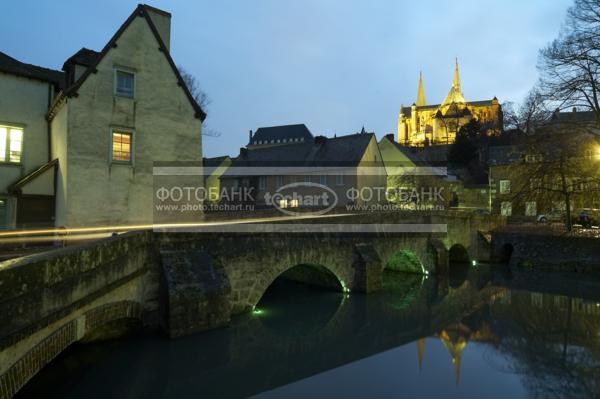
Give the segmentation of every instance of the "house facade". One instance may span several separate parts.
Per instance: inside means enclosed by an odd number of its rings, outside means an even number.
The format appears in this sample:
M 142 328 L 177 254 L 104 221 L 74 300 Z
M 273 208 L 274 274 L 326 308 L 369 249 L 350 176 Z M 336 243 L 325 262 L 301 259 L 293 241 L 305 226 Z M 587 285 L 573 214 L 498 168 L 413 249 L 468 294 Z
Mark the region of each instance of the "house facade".
M 0 91 L 11 83 L 20 91 L 31 86 L 31 94 L 23 101 L 37 105 L 36 113 L 26 112 L 15 100 L 9 99 L 12 113 L 3 106 L 0 121 L 10 122 L 10 126 L 22 126 L 22 167 L 8 166 L 19 170 L 1 181 L 4 195 L 9 197 L 5 227 L 21 227 L 29 225 L 18 220 L 19 209 L 30 212 L 23 198 L 35 190 L 53 198 L 53 213 L 37 224 L 69 227 L 144 224 L 153 223 L 153 163 L 159 161 L 202 161 L 201 124 L 206 115 L 194 100 L 182 79 L 169 53 L 171 14 L 145 5 L 139 5 L 99 53 L 83 48 L 66 61 L 62 71 L 52 71 L 51 76 L 57 76 L 57 80 L 25 79 L 5 71 L 0 77 Z M 199 176 L 198 186 L 203 184 L 203 178 Z M 32 115 L 26 120 L 22 114 Z

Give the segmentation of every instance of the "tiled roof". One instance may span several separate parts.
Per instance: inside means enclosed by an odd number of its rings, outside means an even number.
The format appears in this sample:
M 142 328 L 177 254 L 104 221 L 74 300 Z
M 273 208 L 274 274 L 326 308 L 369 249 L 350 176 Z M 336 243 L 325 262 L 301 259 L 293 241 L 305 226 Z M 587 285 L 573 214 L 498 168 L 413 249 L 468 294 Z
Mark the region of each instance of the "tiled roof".
M 308 142 L 313 139 L 313 135 L 304 124 L 296 124 L 292 125 L 287 125 L 267 127 L 262 127 L 257 129 L 252 138 L 252 142 L 248 145 L 263 143 L 264 144 L 273 142 L 274 143 L 282 143 L 285 141 L 301 141 Z
M 21 62 L 11 57 L 4 53 L 0 52 L 0 72 L 2 72 L 19 76 L 43 81 L 53 83 L 58 88 L 64 87 L 65 75 L 63 72 L 45 68 Z
M 233 160 L 232 166 L 236 167 L 251 166 L 355 166 L 359 164 L 371 140 L 375 137 L 373 133 L 354 134 L 332 138 L 327 138 L 320 136 L 311 141 L 295 144 L 287 144 L 276 146 L 243 150 L 239 157 Z

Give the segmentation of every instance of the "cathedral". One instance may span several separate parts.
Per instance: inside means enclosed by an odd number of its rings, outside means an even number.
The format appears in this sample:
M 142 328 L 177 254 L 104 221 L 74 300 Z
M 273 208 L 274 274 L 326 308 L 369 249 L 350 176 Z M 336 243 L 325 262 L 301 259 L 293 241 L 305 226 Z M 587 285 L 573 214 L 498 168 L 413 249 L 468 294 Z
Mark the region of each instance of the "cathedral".
M 456 61 L 452 86 L 447 96 L 441 104 L 427 105 L 425 98 L 422 73 L 420 76 L 416 103 L 413 103 L 411 107 L 401 107 L 398 119 L 398 143 L 408 146 L 444 145 L 453 143 L 460 128 L 473 119 L 479 120 L 484 129 L 486 134 L 491 135 L 499 134 L 502 128 L 502 110 L 497 98 L 481 101 L 466 101 L 461 89 L 458 66 L 458 62 Z

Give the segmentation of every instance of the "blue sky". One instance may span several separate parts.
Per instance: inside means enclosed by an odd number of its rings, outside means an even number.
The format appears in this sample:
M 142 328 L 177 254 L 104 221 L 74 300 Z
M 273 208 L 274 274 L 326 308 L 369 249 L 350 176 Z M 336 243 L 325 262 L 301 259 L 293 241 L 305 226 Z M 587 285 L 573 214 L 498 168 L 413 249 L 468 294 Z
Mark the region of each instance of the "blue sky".
M 454 58 L 458 56 L 463 91 L 467 100 L 483 100 L 497 96 L 500 101 L 520 101 L 537 79 L 536 65 L 537 51 L 556 36 L 571 0 L 494 0 L 413 1 L 387 0 L 362 1 L 348 0 L 323 0 L 149 1 L 151 5 L 173 13 L 171 48 L 173 59 L 197 77 L 212 101 L 208 109 L 207 128 L 221 133 L 220 137 L 204 137 L 204 156 L 236 155 L 248 139 L 248 130 L 279 124 L 305 123 L 314 134 L 339 135 L 359 131 L 362 125 L 381 136 L 395 131 L 399 104 L 410 105 L 416 98 L 419 70 L 423 71 L 427 103 L 440 103 L 451 86 Z M 0 29 L 0 50 L 24 62 L 59 69 L 67 58 L 82 47 L 100 50 L 136 6 L 136 1 L 118 0 L 88 1 L 24 1 L 3 2 Z

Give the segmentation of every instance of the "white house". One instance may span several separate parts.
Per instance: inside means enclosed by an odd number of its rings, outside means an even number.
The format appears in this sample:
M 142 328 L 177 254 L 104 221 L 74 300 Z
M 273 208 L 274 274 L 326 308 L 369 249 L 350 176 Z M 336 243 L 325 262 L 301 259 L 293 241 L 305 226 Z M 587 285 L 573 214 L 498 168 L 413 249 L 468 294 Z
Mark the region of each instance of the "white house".
M 146 5 L 138 5 L 100 52 L 83 48 L 66 61 L 61 72 L 22 63 L 0 52 L 0 228 L 49 225 L 70 227 L 139 224 L 153 223 L 153 180 L 152 169 L 154 161 L 202 161 L 201 124 L 206 115 L 193 98 L 181 77 L 169 52 L 171 14 Z M 203 185 L 200 175 L 198 185 Z

